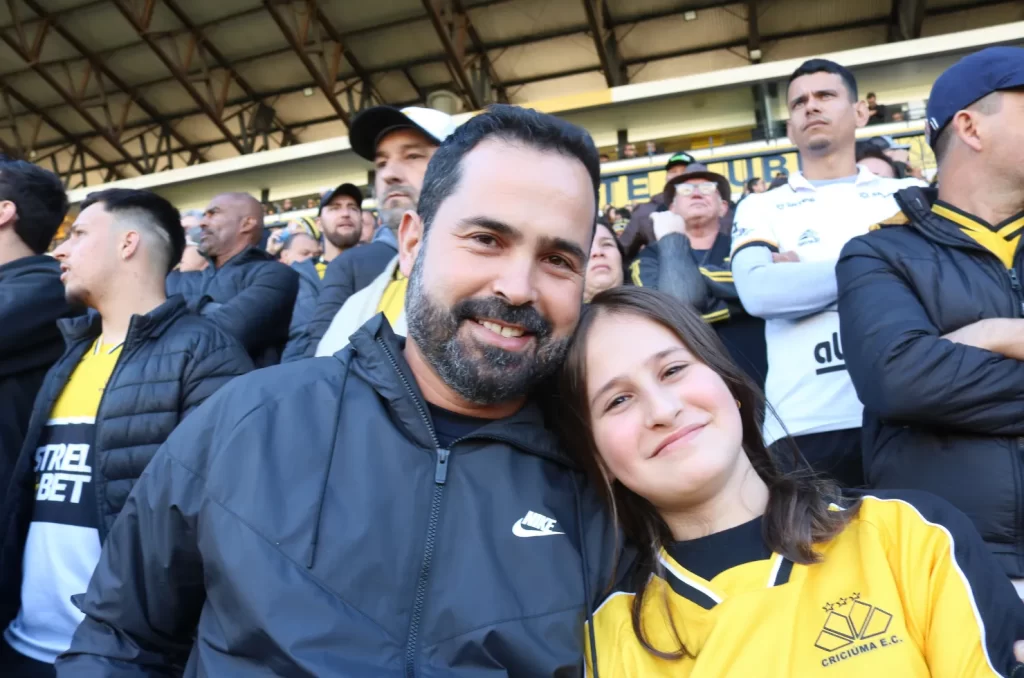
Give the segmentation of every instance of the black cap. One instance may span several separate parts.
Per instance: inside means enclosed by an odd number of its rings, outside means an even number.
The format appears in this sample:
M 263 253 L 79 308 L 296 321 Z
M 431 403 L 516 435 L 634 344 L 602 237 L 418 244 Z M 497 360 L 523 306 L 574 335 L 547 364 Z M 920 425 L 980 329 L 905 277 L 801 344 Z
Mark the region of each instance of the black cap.
M 363 111 L 352 122 L 349 132 L 349 142 L 353 150 L 363 158 L 373 162 L 375 158 L 377 145 L 384 135 L 397 129 L 414 129 L 439 146 L 455 129 L 454 119 L 444 112 L 428 108 L 410 107 L 399 109 L 392 106 L 376 106 Z
M 328 204 L 336 197 L 342 195 L 351 197 L 355 200 L 357 205 L 361 209 L 363 198 L 360 190 L 353 184 L 349 183 L 345 183 L 340 185 L 331 191 L 324 193 L 321 197 L 320 206 L 318 210 L 318 216 L 322 211 L 323 207 Z
M 677 166 L 689 166 L 695 162 L 694 158 L 689 154 L 685 152 L 677 152 L 670 157 L 665 168 L 666 171 Z
M 664 189 L 664 200 L 667 205 L 671 205 L 676 193 L 676 185 L 695 179 L 705 179 L 713 182 L 717 185 L 719 194 L 725 202 L 729 202 L 731 198 L 731 184 L 727 178 L 719 174 L 712 172 L 702 163 L 691 163 L 684 173 L 668 181 Z

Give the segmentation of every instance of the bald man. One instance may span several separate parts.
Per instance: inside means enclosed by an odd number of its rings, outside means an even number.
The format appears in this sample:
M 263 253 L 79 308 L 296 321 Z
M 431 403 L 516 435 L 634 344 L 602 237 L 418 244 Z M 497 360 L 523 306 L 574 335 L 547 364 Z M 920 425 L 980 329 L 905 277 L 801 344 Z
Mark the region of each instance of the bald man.
M 288 338 L 288 330 L 299 283 L 297 273 L 258 247 L 263 231 L 263 212 L 260 203 L 247 193 L 223 193 L 214 197 L 206 209 L 200 224 L 201 234 L 198 251 L 212 264 L 200 272 L 172 272 L 167 279 L 167 294 L 183 294 L 192 309 L 208 318 L 237 339 L 245 346 L 256 365 L 262 367 L 279 362 L 282 350 Z

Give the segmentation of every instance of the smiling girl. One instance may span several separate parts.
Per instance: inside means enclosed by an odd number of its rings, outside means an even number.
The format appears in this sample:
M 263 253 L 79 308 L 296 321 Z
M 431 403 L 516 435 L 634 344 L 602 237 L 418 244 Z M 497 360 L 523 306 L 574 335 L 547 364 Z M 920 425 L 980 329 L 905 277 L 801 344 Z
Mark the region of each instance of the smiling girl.
M 585 309 L 562 375 L 568 411 L 562 418 L 565 437 L 604 496 L 629 541 L 639 546 L 639 558 L 593 615 L 588 638 L 602 676 L 780 677 L 849 676 L 949 677 L 1008 676 L 1015 670 L 1012 642 L 1024 634 L 1024 607 L 965 515 L 938 499 L 921 493 L 876 493 L 853 500 L 842 497 L 834 485 L 805 472 L 781 472 L 760 437 L 761 395 L 728 358 L 716 335 L 696 314 L 656 291 L 621 287 L 598 294 Z

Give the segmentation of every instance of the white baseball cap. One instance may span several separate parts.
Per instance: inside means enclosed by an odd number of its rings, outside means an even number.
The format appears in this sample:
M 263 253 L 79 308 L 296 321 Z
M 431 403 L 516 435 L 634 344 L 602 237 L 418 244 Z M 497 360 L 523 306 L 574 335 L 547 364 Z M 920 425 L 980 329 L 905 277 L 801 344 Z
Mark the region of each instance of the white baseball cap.
M 439 145 L 454 132 L 456 126 L 453 117 L 438 110 L 420 107 L 408 107 L 401 109 L 390 106 L 377 106 L 364 111 L 357 116 L 350 126 L 349 139 L 352 149 L 360 156 L 372 162 L 375 158 L 376 146 L 386 133 L 401 129 L 414 129 Z

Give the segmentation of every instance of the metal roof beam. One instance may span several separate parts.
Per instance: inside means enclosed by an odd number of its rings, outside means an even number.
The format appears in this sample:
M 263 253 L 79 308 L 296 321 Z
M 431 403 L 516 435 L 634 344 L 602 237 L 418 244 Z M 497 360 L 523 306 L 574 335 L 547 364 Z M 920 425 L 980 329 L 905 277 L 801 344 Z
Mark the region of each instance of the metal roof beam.
M 465 15 L 458 15 L 453 11 L 452 0 L 421 0 L 444 50 L 446 62 L 453 76 L 473 110 L 482 109 L 482 100 L 472 82 L 464 66 L 466 21 Z
M 122 92 L 128 94 L 131 100 L 152 119 L 162 117 L 158 110 L 135 89 L 123 81 L 108 67 L 104 61 L 89 51 L 80 40 L 60 22 L 60 18 L 52 12 L 47 12 L 34 0 L 20 0 L 40 18 L 51 25 L 57 34 L 84 57 L 94 71 L 101 73 Z M 165 122 L 165 127 L 169 133 L 190 155 L 189 164 L 198 160 L 205 160 L 192 145 L 190 141 L 183 136 L 169 124 Z
M 892 0 L 888 38 L 889 42 L 920 38 L 926 13 L 925 0 Z
M 69 91 L 52 73 L 38 63 L 38 57 L 48 37 L 51 23 L 48 19 L 42 19 L 31 33 L 30 28 L 21 18 L 17 0 L 7 0 L 8 7 L 14 21 L 15 37 L 10 36 L 9 31 L 0 32 L 0 40 L 12 50 L 94 130 L 101 136 L 140 173 L 145 173 L 144 167 L 122 145 L 119 138 L 128 109 L 131 105 L 130 100 L 120 117 L 120 126 L 116 125 L 105 97 L 102 105 L 107 118 L 108 126 L 104 126 L 89 112 L 84 104 L 84 95 L 92 74 L 91 70 L 87 69 L 78 87 Z
M 589 29 L 606 82 L 609 87 L 614 87 L 626 84 L 628 80 L 618 46 L 613 23 L 605 0 L 582 0 L 587 18 Z
M 23 108 L 30 113 L 38 116 L 41 121 L 50 127 L 65 139 L 63 141 L 72 141 L 80 153 L 89 155 L 98 162 L 100 167 L 114 172 L 115 178 L 122 179 L 126 176 L 116 169 L 114 165 L 87 146 L 82 139 L 77 138 L 44 111 L 40 110 L 30 101 L 14 89 L 0 77 L 0 89 L 6 96 L 15 101 Z M 35 150 L 29 146 L 26 151 Z
M 263 4 L 290 46 L 342 122 L 348 127 L 351 122 L 349 114 L 344 108 L 339 100 L 335 89 L 342 56 L 340 43 L 334 42 L 333 47 L 322 39 L 319 24 L 316 18 L 316 6 L 314 0 L 299 0 L 306 11 L 301 13 L 297 11 L 295 2 L 288 0 L 283 3 L 277 0 L 263 0 Z M 319 52 L 321 68 L 314 64 L 306 47 L 311 39 L 316 43 L 315 51 Z M 281 10 L 280 4 L 288 4 L 295 23 L 294 29 Z
M 319 6 L 314 2 L 316 9 L 316 19 L 332 41 L 340 45 L 342 55 L 349 64 L 356 75 L 362 82 L 363 88 L 373 94 L 379 103 L 386 103 L 384 99 L 374 87 L 371 76 L 348 46 L 342 34 L 338 32 Z
M 219 89 L 222 95 L 218 96 L 213 93 L 213 77 L 208 70 L 203 52 L 203 37 L 194 33 L 184 56 L 179 53 L 177 42 L 174 42 L 174 55 L 164 48 L 149 30 L 154 6 L 156 0 L 146 0 L 141 12 L 137 12 L 128 0 L 112 0 L 114 4 L 139 36 L 144 41 L 203 112 L 240 154 L 246 153 L 246 148 L 233 132 L 226 126 L 222 119 L 223 108 L 230 82 L 228 74 L 223 74 Z M 193 57 L 197 52 L 206 78 L 208 94 L 212 101 L 201 95 L 192 82 L 187 73 Z

